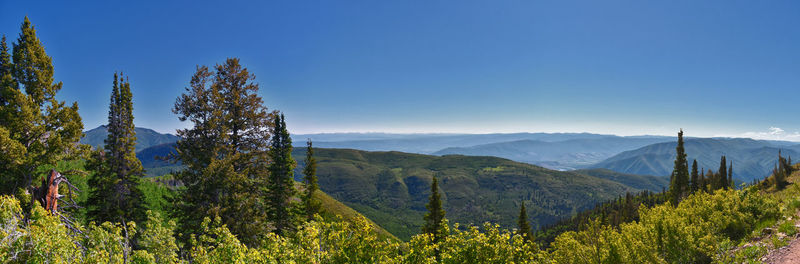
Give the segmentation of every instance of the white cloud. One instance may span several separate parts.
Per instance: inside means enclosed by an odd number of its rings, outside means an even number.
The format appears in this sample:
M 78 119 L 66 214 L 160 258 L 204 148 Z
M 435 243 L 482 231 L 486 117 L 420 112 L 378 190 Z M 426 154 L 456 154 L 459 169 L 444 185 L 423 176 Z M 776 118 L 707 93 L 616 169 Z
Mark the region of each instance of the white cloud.
M 800 141 L 800 132 L 796 132 L 788 133 L 784 130 L 778 127 L 770 127 L 767 131 L 753 132 L 746 132 L 741 134 L 733 135 L 716 135 L 713 137 L 721 137 L 744 138 L 749 138 L 763 140 L 772 140 L 795 141 Z

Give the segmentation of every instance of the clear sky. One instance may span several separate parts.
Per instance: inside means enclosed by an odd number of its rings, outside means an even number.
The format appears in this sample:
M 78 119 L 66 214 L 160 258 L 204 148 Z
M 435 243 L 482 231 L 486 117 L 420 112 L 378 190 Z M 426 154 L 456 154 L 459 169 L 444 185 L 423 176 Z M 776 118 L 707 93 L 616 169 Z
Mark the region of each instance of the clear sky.
M 645 134 L 673 135 L 681 127 L 691 136 L 744 136 L 800 140 L 797 96 L 800 83 L 800 2 L 794 1 L 431 1 L 152 1 L 0 1 L 0 32 L 15 40 L 24 16 L 29 15 L 55 64 L 56 78 L 65 84 L 59 98 L 77 102 L 87 130 L 105 122 L 113 71 L 122 71 L 131 78 L 137 125 L 168 133 L 184 126 L 170 110 L 177 96 L 182 93 L 196 65 L 211 65 L 236 56 L 255 74 L 268 108 L 284 111 L 292 133 L 339 132 L 590 132 L 626 135 Z

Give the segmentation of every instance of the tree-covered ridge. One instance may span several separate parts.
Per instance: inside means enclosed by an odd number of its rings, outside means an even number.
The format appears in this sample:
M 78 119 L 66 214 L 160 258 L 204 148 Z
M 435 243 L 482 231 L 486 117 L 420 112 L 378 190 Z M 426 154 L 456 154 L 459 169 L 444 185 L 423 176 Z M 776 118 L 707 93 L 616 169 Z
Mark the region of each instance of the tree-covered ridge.
M 400 238 L 406 240 L 421 230 L 432 178 L 438 177 L 443 206 L 451 222 L 480 225 L 484 222 L 496 223 L 505 228 L 511 228 L 516 226 L 520 201 L 526 201 L 532 227 L 537 228 L 571 216 L 576 213 L 592 208 L 595 204 L 613 199 L 628 192 L 638 192 L 642 190 L 613 181 L 580 173 L 555 171 L 536 166 L 493 157 L 478 157 L 454 155 L 436 156 L 395 152 L 372 152 L 343 149 L 315 149 L 318 179 L 321 190 L 360 212 Z M 303 149 L 295 150 L 294 156 L 304 156 Z M 636 179 L 621 175 L 620 179 Z M 304 166 L 301 159 L 298 170 Z

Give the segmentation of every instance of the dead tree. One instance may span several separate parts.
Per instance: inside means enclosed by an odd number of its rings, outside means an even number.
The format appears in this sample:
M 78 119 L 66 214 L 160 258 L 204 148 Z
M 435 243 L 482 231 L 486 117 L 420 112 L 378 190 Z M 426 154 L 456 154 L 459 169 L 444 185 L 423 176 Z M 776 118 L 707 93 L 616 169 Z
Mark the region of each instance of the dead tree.
M 60 173 L 52 168 L 46 179 L 42 179 L 41 186 L 37 187 L 31 187 L 31 197 L 33 201 L 39 202 L 42 207 L 52 214 L 58 214 L 59 209 L 58 202 L 60 201 L 66 205 L 66 207 L 78 207 L 77 203 L 73 198 L 73 191 L 79 191 L 79 189 L 70 183 L 68 179 Z M 59 185 L 63 183 L 68 186 L 67 190 L 68 192 L 66 196 L 59 193 Z M 83 173 L 79 171 L 70 171 L 66 174 Z

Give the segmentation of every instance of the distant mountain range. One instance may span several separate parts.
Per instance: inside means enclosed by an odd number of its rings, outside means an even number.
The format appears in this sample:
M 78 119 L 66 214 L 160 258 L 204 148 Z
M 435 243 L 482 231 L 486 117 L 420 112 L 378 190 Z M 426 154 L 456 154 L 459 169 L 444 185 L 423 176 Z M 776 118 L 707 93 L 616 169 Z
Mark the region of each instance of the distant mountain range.
M 370 151 L 397 151 L 422 154 L 431 154 L 447 148 L 462 147 L 472 147 L 478 145 L 525 140 L 531 140 L 547 142 L 554 142 L 579 139 L 594 139 L 610 137 L 606 135 L 584 133 L 520 133 L 498 134 L 396 134 L 374 133 L 332 133 L 330 134 L 301 134 L 292 136 L 294 142 L 304 142 L 308 139 L 312 140 L 316 146 L 327 148 L 346 148 Z M 655 138 L 668 138 L 657 136 Z
M 523 133 L 501 134 L 398 134 L 376 133 L 297 134 L 292 137 L 296 143 L 311 139 L 317 148 L 344 148 L 371 151 L 397 151 L 422 154 L 445 155 L 494 156 L 537 165 L 556 170 L 570 170 L 586 168 L 603 168 L 618 172 L 639 175 L 668 176 L 672 170 L 675 152 L 675 138 L 662 136 L 639 136 L 627 137 L 582 133 Z M 697 159 L 701 168 L 718 170 L 720 155 L 727 155 L 728 160 L 734 163 L 734 178 L 744 182 L 762 178 L 770 172 L 776 160 L 778 150 L 782 150 L 785 156 L 800 157 L 800 145 L 794 142 L 757 140 L 742 138 L 686 138 L 686 147 L 689 160 Z M 170 134 L 160 134 L 147 128 L 137 128 L 138 155 L 145 166 L 153 168 L 174 166 L 152 158 L 166 155 L 178 137 Z M 106 135 L 105 126 L 87 131 L 82 142 L 101 146 Z M 148 173 L 161 173 L 168 170 L 152 170 Z
M 783 156 L 800 157 L 800 145 L 789 145 L 785 142 L 766 141 L 740 138 L 733 139 L 713 138 L 691 138 L 685 140 L 685 148 L 690 165 L 692 161 L 696 159 L 699 167 L 717 171 L 720 165 L 720 157 L 725 154 L 727 161 L 733 162 L 733 175 L 734 179 L 749 181 L 763 178 L 769 174 L 777 160 L 778 150 L 782 151 Z M 648 175 L 663 176 L 669 176 L 673 170 L 675 154 L 676 141 L 648 145 L 634 150 L 623 152 L 588 167 L 604 168 L 619 172 Z
M 458 154 L 476 156 L 491 156 L 507 158 L 516 161 L 534 164 L 553 169 L 564 170 L 571 170 L 589 166 L 604 160 L 618 153 L 656 143 L 669 142 L 672 138 L 665 137 L 632 137 L 604 136 L 600 137 L 571 139 L 560 141 L 523 140 L 486 144 L 467 147 L 451 147 L 432 153 L 436 155 Z
M 136 127 L 135 130 L 137 139 L 136 142 L 136 147 L 137 151 L 145 149 L 152 146 L 175 142 L 180 138 L 171 134 L 162 134 L 147 128 Z M 108 135 L 107 125 L 103 125 L 96 128 L 84 132 L 84 136 L 81 138 L 80 143 L 90 145 L 96 148 L 102 148 L 104 145 L 104 141 Z

